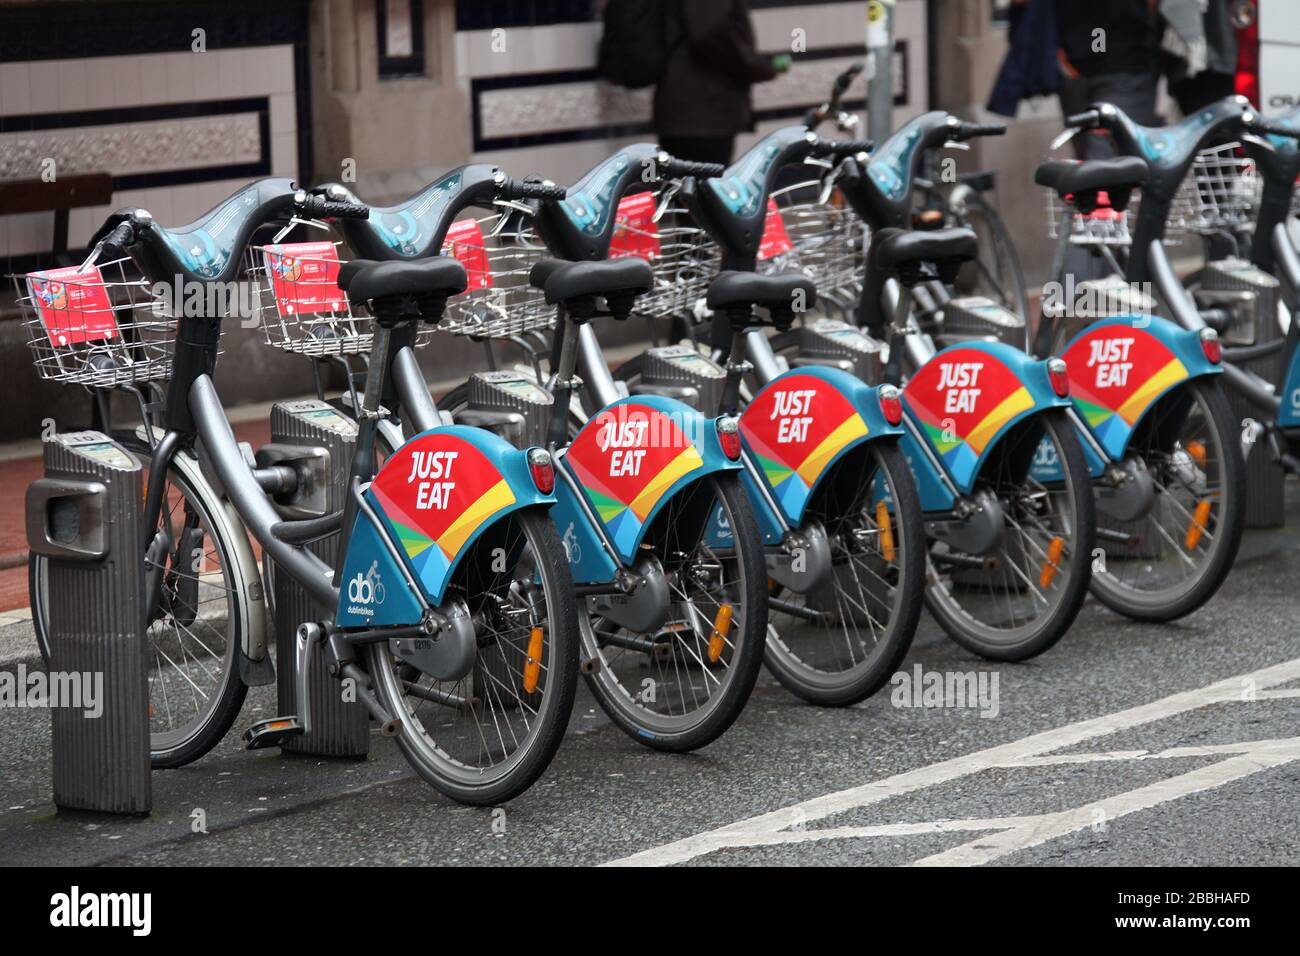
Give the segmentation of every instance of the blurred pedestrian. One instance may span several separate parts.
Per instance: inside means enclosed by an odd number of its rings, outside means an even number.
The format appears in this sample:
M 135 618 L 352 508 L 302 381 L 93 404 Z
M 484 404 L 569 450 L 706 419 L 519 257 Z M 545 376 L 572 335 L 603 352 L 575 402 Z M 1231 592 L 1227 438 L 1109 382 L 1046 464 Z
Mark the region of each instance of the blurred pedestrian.
M 763 55 L 756 47 L 748 0 L 668 0 L 677 40 L 671 48 L 654 96 L 653 122 L 660 146 L 675 157 L 701 162 L 730 163 L 736 134 L 754 129 L 751 85 L 772 79 L 790 68 L 789 54 Z
M 1161 31 L 1156 0 L 1055 0 L 1062 81 L 1059 93 L 1063 112 L 1068 115 L 1086 111 L 1093 103 L 1108 102 L 1118 107 L 1140 126 L 1161 125 L 1156 111 Z M 1116 155 L 1108 134 L 1092 133 L 1075 137 L 1075 149 L 1083 158 L 1102 158 Z

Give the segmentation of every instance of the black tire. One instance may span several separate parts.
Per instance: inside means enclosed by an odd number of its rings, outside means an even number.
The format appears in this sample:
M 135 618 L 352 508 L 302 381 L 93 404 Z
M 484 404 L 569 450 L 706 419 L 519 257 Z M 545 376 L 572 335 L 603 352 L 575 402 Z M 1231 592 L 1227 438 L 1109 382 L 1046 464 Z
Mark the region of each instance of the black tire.
M 925 599 L 927 607 L 946 632 L 960 646 L 990 661 L 1024 661 L 1048 650 L 1065 634 L 1078 612 L 1087 593 L 1095 536 L 1094 503 L 1086 460 L 1074 426 L 1065 411 L 1053 409 L 1021 423 L 1004 436 L 981 468 L 975 484 L 993 487 L 1007 517 L 1007 529 L 993 569 L 971 572 L 971 576 L 979 575 L 973 586 L 963 581 L 964 571 L 954 571 L 941 559 L 944 546 L 932 541 L 930 567 Z M 1061 488 L 1038 500 L 1052 501 L 1051 526 L 1019 509 L 1025 506 L 1001 499 L 1006 484 L 1001 469 L 1016 456 L 1038 448 L 1046 437 L 1052 440 L 1062 468 Z M 1015 563 L 1023 555 L 1027 563 L 1043 561 L 1044 553 L 1050 554 L 1033 535 L 1015 529 L 1035 523 L 1040 534 L 1062 539 L 1063 551 L 1052 564 L 1055 569 L 1043 590 L 1052 596 L 1049 602 L 1033 585 L 1033 580 Z M 977 601 L 981 584 L 990 596 L 987 618 L 1002 614 L 1003 602 L 1011 614 L 1011 627 L 1002 628 L 976 615 L 985 612 L 985 603 Z M 1018 626 L 1017 606 L 1027 603 L 1032 607 L 1036 597 L 1048 607 Z M 1028 602 L 1014 603 L 1011 595 L 1023 587 L 1029 594 Z M 974 593 L 963 603 L 962 595 L 969 587 Z M 1032 490 L 1028 476 L 1023 483 Z
M 166 653 L 161 644 L 167 636 L 149 637 L 149 647 L 154 652 L 150 667 L 151 765 L 154 769 L 172 769 L 187 765 L 205 755 L 223 739 L 238 717 L 248 690 L 239 673 L 239 656 L 242 652 L 243 618 L 249 609 L 228 608 L 226 642 L 221 663 L 221 684 L 209 696 L 212 702 L 179 730 L 157 731 L 153 725 L 161 706 L 155 699 L 155 687 L 163 698 L 166 681 L 159 682 L 155 674 L 176 655 Z M 228 584 L 234 572 L 235 548 L 224 538 L 228 527 L 215 512 L 222 505 L 211 488 L 199 489 L 174 465 L 169 473 L 169 480 L 187 503 L 195 508 L 230 595 L 242 590 Z M 46 582 L 46 559 L 33 554 L 29 558 L 29 591 L 33 625 L 42 655 L 48 668 L 50 659 L 46 623 L 48 586 Z M 117 440 L 148 465 L 149 448 L 133 436 L 115 435 Z M 173 640 L 182 647 L 186 639 L 181 632 L 189 633 L 193 644 L 199 640 L 189 630 L 195 626 L 193 620 L 185 627 L 177 628 Z M 210 636 L 202 644 L 209 645 L 215 643 Z
M 528 543 L 521 557 L 541 578 L 546 608 L 541 672 L 545 678 L 544 689 L 502 684 L 499 676 L 506 673 L 524 680 L 522 666 L 528 659 L 527 649 L 495 632 L 491 643 L 480 646 L 480 658 L 471 675 L 455 683 L 431 681 L 430 688 L 460 694 L 469 691 L 492 712 L 491 723 L 478 724 L 473 708 L 458 711 L 447 706 L 433 714 L 455 713 L 458 718 L 472 719 L 485 747 L 496 745 L 490 738 L 494 732 L 504 751 L 507 737 L 518 746 L 495 766 L 474 768 L 448 751 L 450 733 L 434 738 L 417 713 L 423 706 L 441 707 L 422 699 L 413 707 L 399 682 L 421 677 L 395 666 L 386 642 L 370 646 L 369 669 L 375 692 L 384 708 L 402 722 L 395 742 L 419 775 L 446 796 L 468 805 L 498 805 L 523 793 L 542 775 L 560 746 L 573 706 L 577 681 L 579 639 L 577 621 L 578 609 L 568 563 L 558 532 L 543 509 L 527 509 L 508 516 L 484 534 L 497 530 L 504 535 L 521 532 Z M 466 555 L 455 575 L 467 599 L 485 593 L 472 585 L 476 573 L 486 580 L 499 579 L 501 575 L 481 570 L 486 564 Z M 466 733 L 466 754 L 473 748 L 473 734 Z M 482 537 L 476 546 L 488 547 L 493 543 Z M 502 686 L 513 693 L 513 699 L 502 697 Z M 515 731 L 522 728 L 522 741 Z
M 865 659 L 850 661 L 848 666 L 813 665 L 808 649 L 801 653 L 781 636 L 781 630 L 808 624 L 772 608 L 764 657 L 767 668 L 787 690 L 809 703 L 827 707 L 849 706 L 869 697 L 885 684 L 908 653 L 920 616 L 925 578 L 924 531 L 918 495 L 912 473 L 896 444 L 875 442 L 862 446 L 862 453 L 842 460 L 835 468 L 857 469 L 861 474 L 871 474 L 877 466 L 884 470 L 897 498 L 895 513 L 902 541 L 918 543 L 898 548 L 904 558 L 897 563 L 897 581 L 888 623 Z M 817 595 L 799 595 L 783 591 L 772 596 L 779 601 L 806 608 L 809 598 L 837 601 L 836 584 L 830 584 Z M 613 374 L 617 380 L 628 383 L 633 391 L 641 373 L 642 355 L 630 359 Z M 823 479 L 823 488 L 833 488 L 833 474 Z M 854 640 L 844 629 L 844 643 L 850 649 Z M 828 514 L 818 516 L 824 524 L 839 516 Z M 784 334 L 795 344 L 797 332 L 792 331 Z M 830 621 L 842 620 L 842 614 L 837 610 Z
M 883 687 L 907 655 L 920 617 L 925 580 L 926 552 L 924 527 L 915 483 L 906 460 L 896 442 L 880 440 L 862 445 L 862 456 L 851 454 L 836 465 L 836 469 L 856 470 L 862 481 L 871 482 L 878 469 L 883 475 L 894 503 L 890 533 L 893 555 L 872 554 L 867 572 L 877 580 L 864 582 L 854 571 L 853 586 L 840 598 L 841 574 L 821 590 L 833 592 L 836 612 L 821 630 L 839 646 L 861 640 L 856 622 L 850 635 L 848 619 L 865 615 L 874 644 L 862 660 L 851 660 L 846 667 L 816 666 L 798 656 L 791 637 L 781 637 L 798 625 L 792 617 L 789 625 L 770 625 L 764 663 L 783 686 L 802 699 L 821 706 L 847 706 L 860 702 Z M 865 606 L 885 604 L 876 594 L 883 588 L 890 589 L 888 617 L 878 637 L 874 625 L 875 614 Z M 800 595 L 781 596 L 797 605 Z M 828 484 L 835 481 L 835 473 L 821 479 Z M 823 522 L 830 524 L 835 516 L 828 511 Z M 828 604 L 824 595 L 806 596 L 820 599 L 819 604 Z M 770 615 L 780 621 L 777 610 L 769 610 Z M 862 510 L 870 514 L 869 502 Z
M 718 689 L 710 694 L 704 706 L 679 714 L 662 714 L 643 704 L 658 704 L 657 691 L 653 701 L 639 701 L 645 686 L 639 682 L 632 691 L 624 683 L 627 674 L 639 674 L 644 662 L 659 666 L 660 683 L 670 687 L 679 680 L 683 659 L 703 660 L 698 651 L 689 647 L 686 629 L 671 632 L 667 641 L 673 649 L 664 662 L 638 651 L 627 651 L 628 659 L 624 661 L 622 649 L 605 653 L 613 645 L 602 641 L 599 629 L 604 622 L 583 610 L 580 621 L 584 660 L 594 662 L 586 676 L 595 697 L 614 723 L 639 743 L 660 751 L 689 752 L 713 742 L 731 726 L 746 704 L 761 668 L 767 628 L 766 571 L 758 529 L 736 473 L 715 473 L 679 491 L 654 520 L 668 530 L 655 549 L 665 567 L 675 566 L 666 560 L 676 531 L 689 523 L 675 520 L 674 506 L 709 505 L 707 500 L 691 502 L 691 495 L 705 495 L 722 503 L 731 525 L 735 545 L 733 558 L 738 580 L 726 591 L 739 595 L 741 603 L 739 637 L 727 642 L 732 654 L 720 656 L 716 666 L 725 673 L 718 679 L 707 664 L 696 669 L 708 680 L 716 680 Z M 685 694 L 678 685 L 678 700 L 685 704 Z M 698 630 L 691 630 L 696 644 L 700 642 Z M 671 707 L 671 690 L 665 694 Z
M 1245 464 L 1240 455 L 1234 416 L 1217 379 L 1198 378 L 1162 397 L 1141 421 L 1133 444 L 1157 482 L 1158 492 L 1152 514 L 1136 522 L 1117 523 L 1098 510 L 1098 527 L 1113 526 L 1142 540 L 1140 547 L 1112 546 L 1098 540 L 1106 555 L 1102 569 L 1094 568 L 1091 588 L 1095 597 L 1112 610 L 1138 621 L 1166 623 L 1191 613 L 1212 598 L 1232 569 L 1244 529 L 1246 486 Z M 1200 465 L 1192 472 L 1209 482 L 1211 474 L 1216 478 L 1218 509 L 1211 504 L 1205 530 L 1190 550 L 1185 546 L 1196 515 L 1176 500 L 1180 492 L 1194 496 L 1190 486 L 1179 486 L 1177 466 L 1185 469 L 1191 458 L 1186 449 L 1200 442 Z M 1168 577 L 1155 575 L 1152 563 L 1169 548 L 1171 538 L 1177 560 L 1172 562 L 1175 569 L 1184 570 L 1185 551 L 1204 556 L 1195 569 L 1167 587 L 1151 587 L 1154 582 Z M 1161 428 L 1162 420 L 1178 420 L 1173 430 Z M 1172 528 L 1163 528 L 1165 514 L 1174 519 Z M 1209 492 L 1201 501 L 1212 502 L 1217 496 Z M 1133 575 L 1120 575 L 1121 570 L 1135 570 Z M 1208 536 L 1209 547 L 1200 548 Z

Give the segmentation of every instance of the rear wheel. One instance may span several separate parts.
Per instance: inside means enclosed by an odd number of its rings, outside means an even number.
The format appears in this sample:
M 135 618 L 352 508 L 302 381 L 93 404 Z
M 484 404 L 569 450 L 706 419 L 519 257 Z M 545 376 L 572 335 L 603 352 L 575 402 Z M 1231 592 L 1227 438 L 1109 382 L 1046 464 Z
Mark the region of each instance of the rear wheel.
M 548 516 L 538 508 L 514 513 L 485 531 L 461 560 L 446 598 L 466 602 L 478 636 L 478 657 L 471 672 L 456 681 L 441 681 L 395 659 L 386 641 L 370 646 L 369 671 L 380 703 L 402 723 L 396 739 L 400 749 L 419 774 L 441 792 L 463 804 L 494 805 L 518 796 L 540 777 L 558 749 L 572 709 L 576 687 L 579 643 L 574 590 L 561 540 Z
M 733 473 L 715 473 L 678 492 L 660 511 L 646 537 L 643 551 L 659 563 L 666 577 L 672 602 L 666 622 L 653 633 L 637 633 L 596 614 L 592 598 L 580 616 L 582 655 L 592 691 L 613 722 L 643 744 L 662 751 L 692 751 L 715 740 L 736 720 L 749 697 L 761 665 L 767 626 L 766 575 L 758 531 L 738 477 Z M 710 535 L 705 526 L 729 529 L 722 536 Z
M 1196 379 L 1162 397 L 1142 418 L 1129 450 L 1140 459 L 1153 481 L 1156 495 L 1150 512 L 1136 522 L 1119 522 L 1098 510 L 1099 543 L 1105 558 L 1093 568 L 1092 593 L 1109 608 L 1137 620 L 1164 622 L 1186 615 L 1210 599 L 1227 577 L 1238 549 L 1244 525 L 1245 469 L 1238 447 L 1234 417 L 1217 380 Z
M 1086 595 L 1095 534 L 1093 499 L 1086 461 L 1072 423 L 1063 410 L 1042 412 L 1012 428 L 989 453 L 976 478 L 975 488 L 995 498 L 1005 520 L 1002 541 L 988 553 L 969 555 L 942 541 L 931 539 L 926 607 L 955 642 L 989 660 L 1022 661 L 1043 652 L 1056 643 L 1072 623 Z
M 854 448 L 824 479 L 817 499 L 809 509 L 809 517 L 822 523 L 831 544 L 832 564 L 830 579 L 807 595 L 773 586 L 765 660 L 768 668 L 787 689 L 805 700 L 825 706 L 846 706 L 865 699 L 883 686 L 905 658 L 919 620 L 925 577 L 925 536 L 915 484 L 905 458 L 893 442 L 873 441 Z

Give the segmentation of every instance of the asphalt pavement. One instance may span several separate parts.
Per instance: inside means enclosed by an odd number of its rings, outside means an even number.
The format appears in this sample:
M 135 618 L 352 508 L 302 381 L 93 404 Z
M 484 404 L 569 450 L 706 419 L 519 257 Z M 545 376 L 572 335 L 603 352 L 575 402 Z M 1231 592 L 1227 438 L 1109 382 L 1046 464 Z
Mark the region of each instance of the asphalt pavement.
M 822 710 L 800 703 L 764 674 L 742 718 L 721 740 L 695 755 L 673 756 L 647 751 L 610 724 L 583 688 L 564 746 L 539 785 L 504 808 L 470 809 L 450 803 L 413 775 L 390 740 L 375 735 L 366 761 L 334 761 L 241 750 L 238 733 L 275 709 L 269 689 L 252 691 L 234 732 L 211 754 L 187 768 L 153 774 L 154 811 L 148 819 L 125 819 L 57 812 L 50 799 L 49 713 L 30 709 L 0 709 L 0 863 L 144 865 L 243 864 L 797 864 L 1295 865 L 1300 862 L 1300 586 L 1300 500 L 1291 501 L 1290 530 L 1249 532 L 1238 564 L 1216 600 L 1176 625 L 1131 624 L 1090 600 L 1064 641 L 1034 661 L 1017 665 L 990 665 L 957 648 L 927 617 L 901 673 L 984 689 L 963 706 L 930 706 L 908 687 L 891 687 L 852 709 Z M 0 666 L 13 666 L 30 649 L 30 623 L 0 621 Z

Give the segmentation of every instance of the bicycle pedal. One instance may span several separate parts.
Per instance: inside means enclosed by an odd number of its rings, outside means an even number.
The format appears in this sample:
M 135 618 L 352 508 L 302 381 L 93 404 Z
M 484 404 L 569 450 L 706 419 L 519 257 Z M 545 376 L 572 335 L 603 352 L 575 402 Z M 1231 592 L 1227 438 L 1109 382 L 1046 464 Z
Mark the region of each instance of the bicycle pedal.
M 271 718 L 257 722 L 244 733 L 243 737 L 247 750 L 262 749 L 278 746 L 290 738 L 303 735 L 304 729 L 298 716 L 272 717 Z

